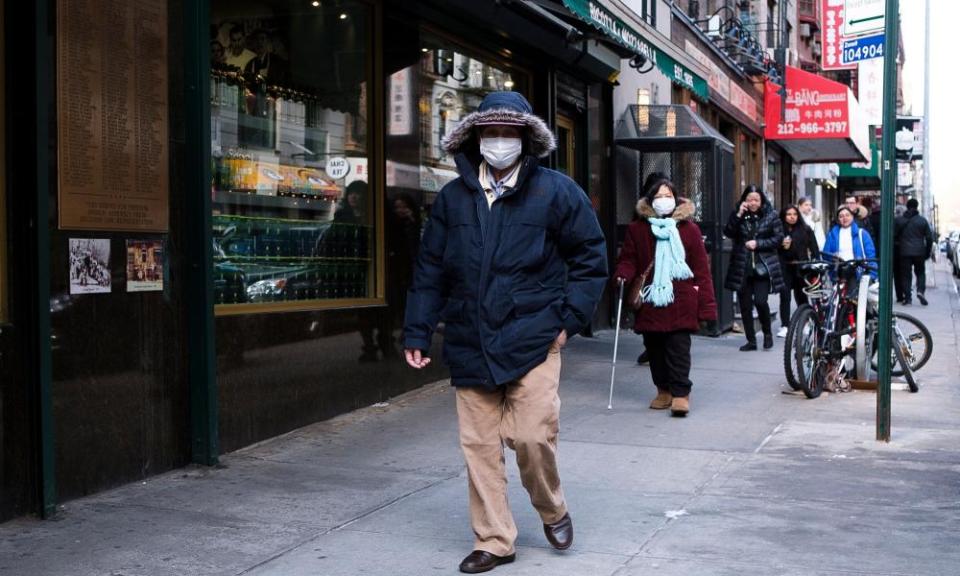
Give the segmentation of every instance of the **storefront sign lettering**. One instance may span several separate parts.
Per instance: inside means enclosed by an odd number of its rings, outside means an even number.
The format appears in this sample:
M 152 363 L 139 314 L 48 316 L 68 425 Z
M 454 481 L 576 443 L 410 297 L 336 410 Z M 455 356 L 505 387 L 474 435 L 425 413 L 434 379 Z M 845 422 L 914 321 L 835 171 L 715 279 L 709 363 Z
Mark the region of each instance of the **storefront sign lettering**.
M 766 123 L 765 138 L 772 139 L 845 138 L 850 134 L 849 100 L 848 96 L 850 88 L 844 85 L 788 66 L 787 71 L 787 90 L 786 107 L 782 121 L 780 114 L 781 101 L 776 84 L 766 83 L 765 119 Z
M 344 178 L 348 173 L 350 169 L 350 165 L 346 158 L 340 157 L 332 157 L 327 160 L 325 171 L 330 178 L 337 179 Z
M 609 34 L 622 40 L 624 44 L 649 60 L 655 64 L 657 61 L 657 51 L 616 18 L 594 2 L 589 2 L 589 14 L 594 23 L 606 30 Z
M 589 0 L 563 0 L 564 5 L 577 16 L 601 30 L 622 45 L 655 65 L 665 75 L 673 81 L 689 89 L 703 99 L 709 99 L 709 92 L 706 81 L 681 63 L 649 42 L 638 32 L 600 4 Z

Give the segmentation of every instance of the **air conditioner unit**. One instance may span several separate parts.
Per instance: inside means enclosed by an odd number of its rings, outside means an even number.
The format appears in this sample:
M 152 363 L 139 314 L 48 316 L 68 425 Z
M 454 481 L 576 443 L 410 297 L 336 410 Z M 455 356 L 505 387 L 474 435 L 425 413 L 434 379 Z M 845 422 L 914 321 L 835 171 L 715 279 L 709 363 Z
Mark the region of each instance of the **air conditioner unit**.
M 815 42 L 811 48 L 812 54 L 815 58 L 819 58 L 821 54 L 821 46 L 819 42 Z
M 802 38 L 808 38 L 812 35 L 812 31 L 810 23 L 804 22 L 805 23 L 800 23 L 799 28 L 799 33 Z

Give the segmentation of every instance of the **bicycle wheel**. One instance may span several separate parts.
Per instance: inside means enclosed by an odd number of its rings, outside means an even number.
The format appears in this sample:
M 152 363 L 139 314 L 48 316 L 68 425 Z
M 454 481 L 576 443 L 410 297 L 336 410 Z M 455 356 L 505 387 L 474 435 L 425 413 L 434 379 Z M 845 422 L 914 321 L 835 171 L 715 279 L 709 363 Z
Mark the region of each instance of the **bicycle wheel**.
M 796 319 L 797 327 L 793 343 L 795 375 L 800 388 L 808 398 L 816 398 L 822 392 L 826 374 L 824 364 L 819 354 L 818 329 L 815 311 L 810 306 L 798 312 Z
M 895 330 L 891 335 L 892 342 L 896 342 L 898 338 L 898 331 L 902 338 L 901 346 L 903 350 L 903 354 L 910 367 L 911 371 L 915 372 L 924 366 L 932 355 L 933 345 L 932 335 L 924 324 L 914 317 L 900 312 L 893 312 Z M 875 338 L 871 351 L 871 366 L 874 371 L 878 371 L 878 356 L 876 348 L 879 338 Z M 891 374 L 895 376 L 904 376 L 903 370 L 892 360 L 896 359 L 891 355 Z
M 812 307 L 808 304 L 802 304 L 797 309 L 791 319 L 784 345 L 783 356 L 784 370 L 788 385 L 795 390 L 802 390 L 797 369 L 798 358 L 795 343 L 798 334 L 802 333 L 806 325 L 814 321 L 814 316 Z
M 915 393 L 919 391 L 919 387 L 915 379 L 911 368 L 904 355 L 904 346 L 900 343 L 896 341 L 892 342 L 893 353 L 896 359 L 897 365 L 901 366 L 901 375 L 905 378 L 912 393 Z

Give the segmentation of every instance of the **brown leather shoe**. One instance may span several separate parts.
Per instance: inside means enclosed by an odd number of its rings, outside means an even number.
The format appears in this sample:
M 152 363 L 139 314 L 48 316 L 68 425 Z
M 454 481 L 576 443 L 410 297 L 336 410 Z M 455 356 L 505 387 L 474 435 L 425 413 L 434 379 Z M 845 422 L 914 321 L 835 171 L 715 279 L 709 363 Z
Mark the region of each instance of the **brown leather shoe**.
M 567 549 L 572 545 L 573 539 L 573 531 L 572 520 L 568 512 L 560 520 L 552 524 L 544 524 L 544 532 L 547 539 L 553 547 L 559 550 L 563 550 Z
M 659 410 L 667 409 L 671 407 L 673 398 L 670 392 L 659 388 L 656 397 L 651 402 L 649 406 L 650 409 Z
M 459 570 L 464 573 L 480 573 L 490 571 L 499 565 L 514 562 L 516 555 L 515 553 L 504 556 L 498 556 L 486 551 L 480 550 L 474 550 L 459 564 Z
M 687 415 L 689 411 L 689 397 L 673 397 L 672 402 L 670 407 L 672 416 L 682 417 Z

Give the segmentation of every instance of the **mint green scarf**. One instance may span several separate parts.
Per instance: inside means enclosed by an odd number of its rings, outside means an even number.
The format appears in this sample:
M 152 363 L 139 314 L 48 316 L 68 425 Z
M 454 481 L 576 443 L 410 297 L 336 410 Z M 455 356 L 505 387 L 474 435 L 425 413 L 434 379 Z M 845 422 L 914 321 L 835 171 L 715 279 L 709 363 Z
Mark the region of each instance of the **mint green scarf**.
M 674 302 L 673 280 L 681 280 L 693 277 L 692 272 L 685 260 L 685 251 L 677 227 L 677 222 L 672 218 L 647 218 L 656 241 L 654 275 L 653 282 L 645 288 L 644 300 L 652 304 L 656 307 L 665 307 Z

